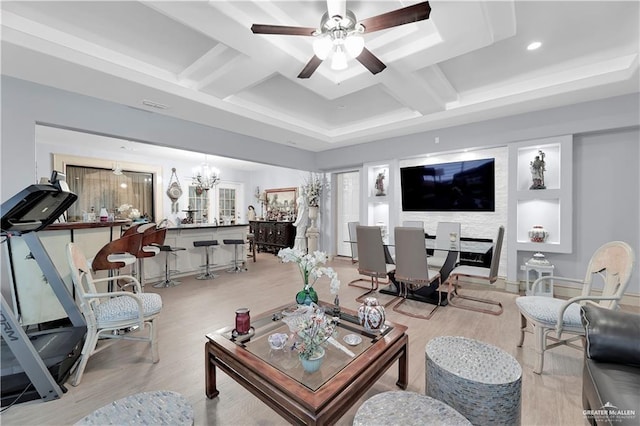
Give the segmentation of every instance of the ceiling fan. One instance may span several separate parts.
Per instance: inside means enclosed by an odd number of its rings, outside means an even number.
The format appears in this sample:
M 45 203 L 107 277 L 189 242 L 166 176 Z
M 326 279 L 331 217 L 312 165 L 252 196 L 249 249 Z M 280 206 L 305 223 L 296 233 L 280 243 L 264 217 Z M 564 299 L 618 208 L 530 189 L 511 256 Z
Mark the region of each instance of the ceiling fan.
M 297 77 L 302 78 L 309 78 L 324 60 L 331 56 L 331 67 L 336 70 L 345 69 L 347 65 L 347 54 L 354 58 L 369 70 L 372 74 L 376 74 L 385 69 L 386 65 L 364 46 L 364 40 L 361 35 L 405 24 L 428 19 L 431 9 L 427 1 L 362 20 L 358 22 L 354 13 L 346 8 L 346 0 L 327 0 L 327 11 L 322 16 L 319 28 L 255 24 L 251 28 L 253 34 L 293 35 L 315 37 L 313 45 L 314 55 Z

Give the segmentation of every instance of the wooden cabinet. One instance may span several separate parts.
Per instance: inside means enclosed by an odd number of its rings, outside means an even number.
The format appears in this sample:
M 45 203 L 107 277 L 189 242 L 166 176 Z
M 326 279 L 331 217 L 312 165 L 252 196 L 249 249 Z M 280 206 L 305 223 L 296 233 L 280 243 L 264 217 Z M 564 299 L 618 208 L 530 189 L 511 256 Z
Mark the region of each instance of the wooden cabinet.
M 279 249 L 287 247 L 293 248 L 295 237 L 295 228 L 292 222 L 260 221 L 250 221 L 250 230 L 255 236 L 255 241 L 258 251 L 272 252 L 276 253 Z

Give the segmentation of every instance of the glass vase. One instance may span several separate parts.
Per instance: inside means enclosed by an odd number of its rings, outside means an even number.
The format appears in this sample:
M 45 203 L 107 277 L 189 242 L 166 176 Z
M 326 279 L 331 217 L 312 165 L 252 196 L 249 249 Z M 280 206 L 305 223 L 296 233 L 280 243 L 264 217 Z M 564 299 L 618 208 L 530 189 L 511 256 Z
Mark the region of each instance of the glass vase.
M 296 294 L 296 301 L 298 305 L 311 305 L 312 302 L 317 304 L 318 300 L 318 296 L 316 292 L 311 286 L 306 289 L 302 290 Z

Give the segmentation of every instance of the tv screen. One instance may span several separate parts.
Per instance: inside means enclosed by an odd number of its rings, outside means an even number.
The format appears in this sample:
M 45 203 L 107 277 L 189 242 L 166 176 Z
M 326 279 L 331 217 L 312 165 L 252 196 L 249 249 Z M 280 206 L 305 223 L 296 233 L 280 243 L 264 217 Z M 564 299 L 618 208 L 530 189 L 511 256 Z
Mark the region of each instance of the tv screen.
M 485 159 L 455 162 L 408 167 L 400 169 L 402 206 L 403 211 L 495 211 L 495 159 Z

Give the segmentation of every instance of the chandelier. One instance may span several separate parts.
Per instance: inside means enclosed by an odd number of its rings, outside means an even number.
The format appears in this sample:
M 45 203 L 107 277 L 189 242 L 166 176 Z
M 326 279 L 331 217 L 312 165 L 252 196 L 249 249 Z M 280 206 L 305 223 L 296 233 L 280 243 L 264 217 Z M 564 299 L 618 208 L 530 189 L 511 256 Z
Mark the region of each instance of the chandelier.
M 314 33 L 315 39 L 313 43 L 314 54 L 322 61 L 331 55 L 331 68 L 335 70 L 342 70 L 347 68 L 347 54 L 353 58 L 359 57 L 364 47 L 364 40 L 361 35 L 364 31 L 364 27 L 358 23 L 354 14 L 350 10 L 346 10 L 344 14 L 339 14 L 331 16 L 327 13 L 324 14 L 321 21 L 320 30 Z
M 220 171 L 216 168 L 210 166 L 206 161 L 198 168 L 194 169 L 193 173 L 192 182 L 192 186 L 195 186 L 198 193 L 202 193 L 202 191 L 206 191 L 214 187 L 220 180 Z
M 113 174 L 119 176 L 123 174 L 123 170 L 119 162 L 116 162 L 112 169 Z

